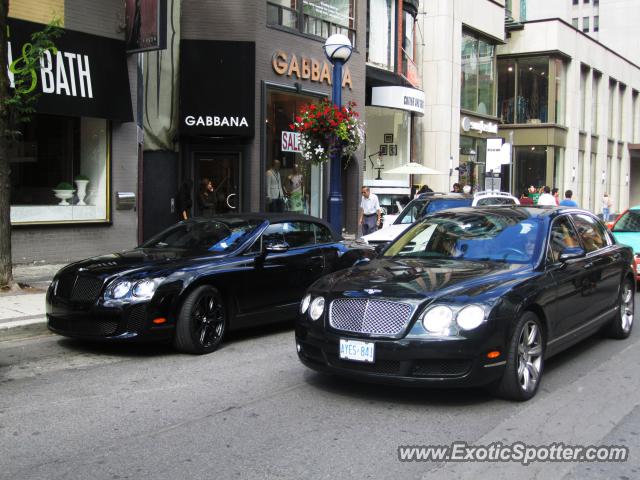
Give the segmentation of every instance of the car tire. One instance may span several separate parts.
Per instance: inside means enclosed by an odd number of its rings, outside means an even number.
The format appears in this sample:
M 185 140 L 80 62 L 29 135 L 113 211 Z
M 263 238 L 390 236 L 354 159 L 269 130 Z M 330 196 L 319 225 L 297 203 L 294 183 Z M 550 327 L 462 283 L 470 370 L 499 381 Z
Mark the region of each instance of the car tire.
M 227 326 L 227 318 L 225 306 L 220 292 L 213 287 L 205 285 L 196 288 L 187 296 L 180 307 L 174 341 L 175 348 L 182 352 L 194 354 L 204 354 L 212 352 L 218 348 L 224 336 Z
M 616 339 L 627 339 L 631 333 L 633 326 L 634 304 L 634 281 L 629 278 L 625 278 L 621 287 L 618 300 L 618 310 L 616 314 L 605 328 L 605 332 L 608 337 Z
M 527 310 L 522 315 L 515 326 L 513 334 L 509 341 L 505 368 L 503 376 L 494 387 L 494 393 L 503 398 L 515 401 L 526 401 L 535 396 L 539 387 L 544 368 L 545 342 L 541 323 L 537 315 Z

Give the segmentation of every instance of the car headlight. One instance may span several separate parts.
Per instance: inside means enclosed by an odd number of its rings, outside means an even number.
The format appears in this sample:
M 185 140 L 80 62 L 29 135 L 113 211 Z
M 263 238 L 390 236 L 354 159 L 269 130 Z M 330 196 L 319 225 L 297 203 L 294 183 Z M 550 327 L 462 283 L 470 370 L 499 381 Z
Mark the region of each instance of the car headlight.
M 471 330 L 476 328 L 485 321 L 485 311 L 481 306 L 477 305 L 469 305 L 464 307 L 457 313 L 456 318 L 456 322 L 461 329 L 466 330 Z
M 112 299 L 121 299 L 125 297 L 129 294 L 132 285 L 130 281 L 126 280 L 121 280 L 116 282 L 111 286 L 107 290 L 105 296 Z
M 132 295 L 138 299 L 151 299 L 156 289 L 160 282 L 160 279 L 152 280 L 145 279 L 135 283 L 132 289 Z
M 324 298 L 320 296 L 315 298 L 311 303 L 309 309 L 309 315 L 311 319 L 315 321 L 319 319 L 322 315 L 324 311 L 325 302 Z
M 311 295 L 307 294 L 302 300 L 300 308 L 300 311 L 303 315 L 308 310 L 311 300 Z
M 423 316 L 422 321 L 424 327 L 429 333 L 442 334 L 446 333 L 451 325 L 453 318 L 453 311 L 448 307 L 443 305 L 439 305 L 428 310 Z

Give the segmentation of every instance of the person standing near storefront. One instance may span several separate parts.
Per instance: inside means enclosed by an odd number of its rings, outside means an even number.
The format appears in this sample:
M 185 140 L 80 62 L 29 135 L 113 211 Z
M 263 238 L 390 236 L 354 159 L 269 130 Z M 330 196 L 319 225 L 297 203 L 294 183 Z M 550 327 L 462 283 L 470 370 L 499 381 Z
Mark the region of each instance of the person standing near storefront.
M 212 217 L 215 213 L 215 197 L 213 184 L 210 179 L 205 177 L 201 180 L 200 189 L 197 199 L 199 208 L 200 215 L 207 217 Z
M 551 193 L 555 200 L 557 207 L 559 204 L 559 189 L 555 187 L 551 190 Z
M 548 186 L 543 186 L 543 193 L 538 197 L 537 205 L 546 206 L 556 206 L 556 200 L 552 194 L 551 196 L 551 188 Z
M 281 162 L 277 159 L 273 161 L 272 166 L 266 173 L 266 184 L 267 206 L 267 211 L 272 212 L 284 212 L 284 203 L 285 194 L 282 185 L 282 181 L 280 171 Z
M 519 202 L 520 200 L 520 205 L 534 205 L 534 201 L 528 196 L 526 192 L 523 192 L 520 197 Z
M 609 222 L 610 210 L 612 206 L 612 202 L 611 198 L 605 191 L 602 198 L 602 217 L 604 222 Z
M 363 236 L 376 231 L 381 220 L 381 216 L 382 212 L 377 195 L 371 193 L 369 187 L 362 187 L 362 195 L 360 209 L 360 217 L 359 222 L 362 226 L 362 232 Z
M 578 207 L 578 206 L 577 202 L 572 199 L 573 194 L 572 190 L 567 190 L 565 193 L 565 198 L 560 202 L 560 206 Z

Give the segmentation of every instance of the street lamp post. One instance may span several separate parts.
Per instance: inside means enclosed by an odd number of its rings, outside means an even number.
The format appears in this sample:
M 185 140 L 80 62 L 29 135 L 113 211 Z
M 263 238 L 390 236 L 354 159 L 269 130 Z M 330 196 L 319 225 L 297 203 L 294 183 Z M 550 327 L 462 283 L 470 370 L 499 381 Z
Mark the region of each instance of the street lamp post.
M 327 39 L 323 47 L 326 56 L 333 65 L 332 86 L 332 103 L 340 108 L 342 104 L 342 67 L 349 59 L 353 49 L 350 41 L 345 35 L 339 34 L 334 34 Z M 332 150 L 331 156 L 330 177 L 330 189 L 328 201 L 328 219 L 333 229 L 339 234 L 342 232 L 342 212 L 343 202 L 341 178 L 341 151 Z

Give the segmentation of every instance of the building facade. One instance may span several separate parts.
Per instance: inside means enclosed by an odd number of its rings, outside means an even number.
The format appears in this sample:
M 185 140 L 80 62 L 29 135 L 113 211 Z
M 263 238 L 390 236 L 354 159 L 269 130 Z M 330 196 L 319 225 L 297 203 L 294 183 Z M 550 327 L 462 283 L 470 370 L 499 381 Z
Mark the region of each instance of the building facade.
M 131 89 L 136 70 L 135 60 L 126 56 L 122 30 L 116 13 L 122 9 L 122 2 L 115 0 L 22 0 L 9 2 L 9 63 L 20 69 L 22 47 L 29 43 L 31 34 L 41 30 L 54 19 L 59 19 L 63 34 L 55 40 L 59 52 L 46 55 L 39 75 L 34 78 L 33 88 L 40 94 L 33 119 L 22 127 L 10 146 L 12 247 L 14 263 L 40 261 L 63 262 L 103 252 L 131 247 L 137 240 L 137 216 L 134 203 L 118 204 L 115 199 L 119 193 L 127 192 L 127 199 L 137 191 L 137 130 L 133 118 L 132 105 L 135 101 L 135 91 Z
M 425 164 L 441 172 L 441 175 L 425 176 L 424 181 L 437 191 L 449 191 L 454 182 L 469 184 L 478 190 L 484 189 L 487 140 L 498 136 L 498 115 L 496 109 L 497 84 L 496 77 L 496 54 L 498 46 L 505 42 L 505 1 L 483 0 L 426 0 L 421 4 L 425 42 L 423 61 L 423 81 L 426 98 L 422 132 Z
M 600 213 L 602 195 L 606 192 L 613 198 L 615 212 L 627 208 L 630 202 L 630 188 L 636 171 L 631 160 L 639 132 L 639 113 L 640 67 L 561 19 L 523 21 L 520 29 L 511 31 L 507 43 L 498 48 L 498 109 L 501 123 L 499 133 L 507 141 L 513 138 L 513 156 L 511 164 L 502 166 L 502 177 L 509 180 L 510 189 L 518 194 L 531 185 L 538 187 L 544 185 L 556 186 L 562 191 L 570 188 L 581 207 Z

